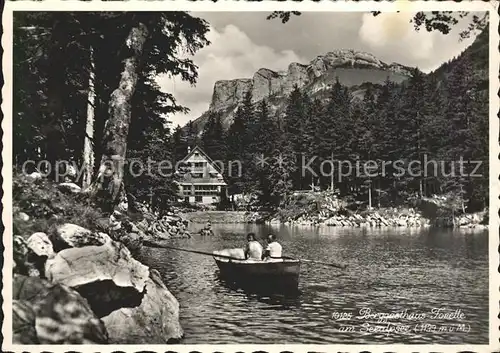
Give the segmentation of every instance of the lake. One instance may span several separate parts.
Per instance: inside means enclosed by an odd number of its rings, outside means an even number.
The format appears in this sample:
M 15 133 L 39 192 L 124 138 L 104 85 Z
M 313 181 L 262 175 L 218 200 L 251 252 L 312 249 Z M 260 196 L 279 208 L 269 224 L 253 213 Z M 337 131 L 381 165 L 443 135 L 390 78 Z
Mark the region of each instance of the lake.
M 270 232 L 274 232 L 283 246 L 283 255 L 323 261 L 341 262 L 348 265 L 347 270 L 302 263 L 298 295 L 268 295 L 256 294 L 229 286 L 219 279 L 217 267 L 212 257 L 166 249 L 143 248 L 139 260 L 159 270 L 167 286 L 180 302 L 180 320 L 185 332 L 184 344 L 258 343 L 308 343 L 312 344 L 333 343 L 396 343 L 487 344 L 489 323 L 488 256 L 488 231 L 476 232 L 439 229 L 371 229 L 324 227 L 315 228 L 293 227 L 273 227 L 266 225 L 213 225 L 216 236 L 205 238 L 195 235 L 192 239 L 174 240 L 171 245 L 205 251 L 244 246 L 246 232 L 254 231 L 261 240 Z

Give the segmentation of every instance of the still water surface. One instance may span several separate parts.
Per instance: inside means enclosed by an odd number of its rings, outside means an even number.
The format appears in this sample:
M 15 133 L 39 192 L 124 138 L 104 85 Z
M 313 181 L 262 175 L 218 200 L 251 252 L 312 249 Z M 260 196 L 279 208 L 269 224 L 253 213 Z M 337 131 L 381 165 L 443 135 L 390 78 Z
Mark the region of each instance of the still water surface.
M 345 270 L 302 263 L 300 278 L 300 293 L 296 295 L 258 295 L 230 287 L 219 279 L 217 266 L 211 257 L 165 249 L 144 248 L 140 260 L 159 270 L 171 292 L 175 295 L 181 305 L 180 320 L 185 332 L 183 343 L 309 343 L 313 344 L 330 343 L 465 343 L 486 344 L 488 339 L 488 232 L 475 233 L 438 229 L 407 229 L 311 228 L 286 227 L 274 228 L 262 225 L 242 225 L 214 225 L 215 237 L 207 238 L 196 236 L 191 239 L 174 241 L 173 245 L 205 251 L 243 246 L 246 232 L 252 231 L 262 238 L 271 231 L 277 234 L 285 255 L 327 261 L 345 262 L 349 267 Z

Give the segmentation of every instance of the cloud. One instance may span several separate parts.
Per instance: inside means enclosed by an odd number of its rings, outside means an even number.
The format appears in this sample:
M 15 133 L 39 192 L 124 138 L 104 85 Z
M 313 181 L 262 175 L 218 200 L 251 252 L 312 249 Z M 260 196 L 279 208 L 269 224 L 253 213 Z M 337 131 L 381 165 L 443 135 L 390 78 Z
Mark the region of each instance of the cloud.
M 188 120 L 195 119 L 208 109 L 212 94 L 214 83 L 218 80 L 241 78 L 251 78 L 258 69 L 263 67 L 275 70 L 285 70 L 291 62 L 299 62 L 304 63 L 309 60 L 299 57 L 293 50 L 284 50 L 278 51 L 268 46 L 255 44 L 248 36 L 235 25 L 231 24 L 218 31 L 212 28 L 208 35 L 211 44 L 201 50 L 194 56 L 193 61 L 199 68 L 199 77 L 195 88 L 178 79 L 174 80 L 163 75 L 158 78 L 158 82 L 164 91 L 172 92 L 179 103 L 191 109 L 189 114 L 178 114 L 167 118 L 175 124 L 184 125 Z
M 362 41 L 369 45 L 374 51 L 394 52 L 398 52 L 406 55 L 413 59 L 423 59 L 431 57 L 433 53 L 435 38 L 436 34 L 424 31 L 416 32 L 410 22 L 413 15 L 412 13 L 384 13 L 377 16 L 370 14 L 364 14 L 362 20 L 362 24 L 359 30 L 359 35 Z
M 444 62 L 460 54 L 465 48 L 471 44 L 474 38 L 463 41 L 459 41 L 458 33 L 467 25 L 466 19 L 454 27 L 447 36 L 437 31 L 429 32 L 423 28 L 418 31 L 415 30 L 414 26 L 410 21 L 414 14 L 406 12 L 398 13 L 382 13 L 376 17 L 371 14 L 363 14 L 362 23 L 359 29 L 359 38 L 371 51 L 374 55 L 387 62 L 397 62 L 409 66 L 418 67 L 425 72 L 435 69 Z

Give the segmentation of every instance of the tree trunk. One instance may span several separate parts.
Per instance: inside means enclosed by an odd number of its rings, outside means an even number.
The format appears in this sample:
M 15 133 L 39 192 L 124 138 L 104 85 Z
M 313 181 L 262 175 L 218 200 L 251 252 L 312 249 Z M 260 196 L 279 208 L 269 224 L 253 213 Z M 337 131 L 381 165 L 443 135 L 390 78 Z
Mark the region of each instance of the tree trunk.
M 109 207 L 111 212 L 118 202 L 120 194 L 123 194 L 124 189 L 123 185 L 124 169 L 124 164 L 126 156 L 128 131 L 131 120 L 131 102 L 136 86 L 138 80 L 140 61 L 143 52 L 144 44 L 148 35 L 148 30 L 145 24 L 140 23 L 131 29 L 129 34 L 126 39 L 126 45 L 128 49 L 127 57 L 123 61 L 124 65 L 118 87 L 112 93 L 110 98 L 108 111 L 109 116 L 104 128 L 103 141 L 103 148 L 101 160 L 96 182 L 93 187 L 93 194 L 102 197 L 103 205 Z
M 82 188 L 86 189 L 90 186 L 92 178 L 94 165 L 94 153 L 93 144 L 94 130 L 95 108 L 95 89 L 94 85 L 95 79 L 95 67 L 93 55 L 93 48 L 90 46 L 90 63 L 89 86 L 87 106 L 87 117 L 84 142 L 83 159 L 83 175 Z
M 47 81 L 47 87 L 48 109 L 45 121 L 41 128 L 42 132 L 45 137 L 45 157 L 49 163 L 51 176 L 59 175 L 55 171 L 56 165 L 58 160 L 68 159 L 66 152 L 66 146 L 64 143 L 64 137 L 63 128 L 61 120 L 64 112 L 63 99 L 63 93 L 65 89 L 66 72 L 64 66 L 65 49 L 68 40 L 66 34 L 64 19 L 64 15 L 56 17 L 52 27 L 51 44 L 49 55 L 49 73 Z M 60 180 L 55 181 L 60 183 Z
M 331 174 L 330 185 L 331 191 L 333 194 L 334 190 L 334 184 L 333 167 L 333 153 L 331 156 L 331 168 L 330 172 Z
M 381 204 L 381 181 L 379 177 L 378 184 L 378 207 L 380 210 Z
M 368 193 L 369 199 L 369 207 L 368 207 L 370 211 L 372 208 L 372 184 L 370 179 L 369 188 L 369 195 Z

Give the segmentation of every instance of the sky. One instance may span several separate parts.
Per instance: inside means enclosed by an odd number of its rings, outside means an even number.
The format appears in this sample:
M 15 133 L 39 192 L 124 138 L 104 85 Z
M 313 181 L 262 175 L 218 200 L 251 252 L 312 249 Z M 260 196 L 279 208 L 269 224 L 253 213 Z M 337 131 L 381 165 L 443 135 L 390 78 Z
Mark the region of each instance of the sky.
M 336 49 L 352 49 L 371 53 L 381 60 L 388 63 L 395 62 L 420 69 L 425 72 L 431 71 L 459 54 L 472 43 L 473 38 L 462 41 L 459 40 L 460 27 L 455 28 L 450 34 L 444 35 L 436 31 L 428 33 L 424 28 L 417 32 L 409 21 L 414 14 L 408 13 L 383 13 L 376 17 L 368 13 L 343 13 L 309 12 L 293 17 L 285 25 L 279 20 L 266 20 L 268 12 L 191 12 L 193 16 L 205 19 L 210 25 L 210 31 L 207 36 L 211 44 L 197 52 L 192 58 L 198 68 L 199 77 L 195 87 L 183 82 L 178 78 L 163 76 L 158 77 L 158 82 L 163 91 L 173 93 L 178 103 L 190 109 L 190 113 L 172 115 L 167 117 L 173 126 L 184 125 L 190 120 L 194 120 L 207 110 L 211 100 L 214 84 L 218 80 L 224 80 L 240 78 L 251 78 L 258 69 L 263 67 L 275 70 L 285 70 L 291 62 L 308 63 L 317 56 Z

